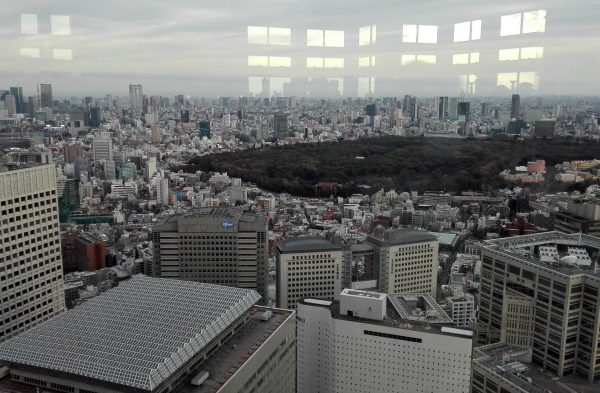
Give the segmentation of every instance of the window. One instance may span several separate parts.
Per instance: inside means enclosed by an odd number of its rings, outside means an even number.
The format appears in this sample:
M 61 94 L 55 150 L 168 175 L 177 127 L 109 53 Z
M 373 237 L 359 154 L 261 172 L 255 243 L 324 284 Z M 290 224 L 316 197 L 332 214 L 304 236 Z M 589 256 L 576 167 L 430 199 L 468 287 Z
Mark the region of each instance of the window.
M 475 20 L 454 24 L 454 42 L 464 42 L 472 40 L 479 40 L 481 37 L 481 27 L 482 23 L 481 20 Z
M 545 32 L 546 14 L 546 10 L 536 10 L 538 11 L 533 11 L 502 16 L 501 19 L 501 29 L 500 36 L 507 36 L 532 33 L 541 33 Z
M 363 46 L 375 44 L 376 42 L 376 25 L 367 25 L 369 26 L 364 26 L 359 29 L 359 46 Z
M 291 45 L 291 29 L 289 28 L 266 27 L 262 26 L 248 26 L 247 30 L 248 40 L 248 44 L 276 45 Z
M 510 90 L 514 88 L 525 84 L 532 88 L 538 90 L 540 81 L 539 73 L 535 72 L 513 72 L 511 73 L 499 73 L 497 77 L 497 86 L 505 87 Z
M 291 57 L 269 56 L 248 56 L 248 66 L 271 67 L 291 67 Z
M 308 57 L 306 64 L 307 68 L 344 68 L 344 58 L 332 58 L 312 57 Z
M 375 66 L 375 56 L 367 56 L 363 57 L 359 57 L 358 62 L 358 67 L 360 68 L 371 67 Z
M 436 64 L 437 60 L 437 56 L 435 55 L 402 55 L 401 59 L 401 63 L 402 65 L 406 65 L 414 63 L 429 64 Z
M 526 47 L 524 48 L 519 48 L 503 49 L 499 50 L 499 61 L 507 61 L 526 60 L 539 59 L 543 58 L 544 48 L 542 47 Z
M 480 53 L 478 52 L 473 52 L 469 53 L 455 54 L 453 56 L 453 65 L 458 65 L 475 64 L 479 63 L 480 57 Z
M 403 25 L 403 42 L 408 43 L 437 43 L 438 26 L 432 25 Z
M 307 29 L 307 46 L 330 47 L 344 47 L 344 31 L 332 30 L 311 29 Z

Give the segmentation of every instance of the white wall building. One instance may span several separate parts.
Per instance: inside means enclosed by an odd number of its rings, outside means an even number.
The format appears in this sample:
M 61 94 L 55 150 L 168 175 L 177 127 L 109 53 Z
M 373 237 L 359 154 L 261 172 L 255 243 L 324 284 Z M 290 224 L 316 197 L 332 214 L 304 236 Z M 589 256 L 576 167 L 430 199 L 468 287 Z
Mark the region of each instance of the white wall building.
M 417 393 L 468 393 L 470 387 L 472 336 L 471 332 L 448 327 L 451 321 L 429 295 L 387 295 L 347 289 L 340 296 L 341 309 L 335 302 L 322 300 L 306 299 L 298 304 L 297 326 L 298 330 L 297 369 L 297 393 L 364 393 L 390 393 L 394 392 Z M 359 310 L 367 311 L 361 318 L 349 314 Z

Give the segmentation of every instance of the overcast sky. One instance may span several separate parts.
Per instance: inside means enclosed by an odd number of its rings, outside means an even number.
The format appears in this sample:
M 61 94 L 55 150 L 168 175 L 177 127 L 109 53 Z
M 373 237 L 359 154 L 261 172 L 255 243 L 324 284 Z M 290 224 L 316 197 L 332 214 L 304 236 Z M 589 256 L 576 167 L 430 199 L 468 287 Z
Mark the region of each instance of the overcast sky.
M 477 93 L 503 93 L 497 88 L 497 73 L 535 73 L 539 78 L 539 90 L 531 89 L 531 94 L 593 94 L 599 91 L 600 49 L 600 0 L 501 1 L 479 0 L 359 0 L 267 0 L 263 1 L 243 0 L 21 0 L 3 2 L 0 12 L 2 23 L 0 30 L 0 87 L 23 85 L 26 94 L 33 94 L 36 82 L 51 82 L 56 94 L 127 94 L 128 83 L 142 83 L 146 94 L 169 94 L 182 93 L 197 96 L 216 96 L 249 94 L 248 77 L 300 78 L 345 78 L 345 94 L 356 94 L 356 78 L 375 78 L 375 95 L 460 93 L 459 75 L 476 75 L 479 82 Z M 500 18 L 504 15 L 539 9 L 547 10 L 546 32 L 500 37 Z M 291 27 L 291 45 L 254 45 L 247 42 L 247 26 Z M 344 48 L 315 48 L 306 46 L 306 28 L 340 30 L 345 32 Z M 439 25 L 438 44 L 402 43 L 403 24 Z M 544 47 L 543 59 L 498 63 L 498 51 L 503 48 Z M 481 40 L 463 43 L 453 43 L 454 23 L 482 19 Z M 290 57 L 292 64 L 291 68 L 275 69 L 248 66 L 248 56 L 270 56 Z M 344 58 L 344 68 L 332 70 L 306 69 L 306 57 L 327 57 Z M 371 46 L 358 47 L 358 33 L 360 26 L 377 25 L 377 43 Z M 453 54 L 475 51 L 482 55 L 479 64 L 463 66 L 452 64 Z M 436 65 L 402 65 L 402 55 L 436 55 Z M 376 66 L 366 69 L 358 69 L 358 57 L 375 56 Z M 56 20 L 56 34 L 51 34 L 51 15 L 70 16 L 66 28 L 64 18 Z

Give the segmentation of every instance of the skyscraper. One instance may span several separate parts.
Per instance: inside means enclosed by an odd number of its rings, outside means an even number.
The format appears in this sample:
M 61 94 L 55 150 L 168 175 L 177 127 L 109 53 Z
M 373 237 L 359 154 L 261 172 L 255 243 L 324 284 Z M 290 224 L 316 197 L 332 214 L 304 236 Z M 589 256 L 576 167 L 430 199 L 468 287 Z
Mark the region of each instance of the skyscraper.
M 520 95 L 518 94 L 514 94 L 512 95 L 511 106 L 511 118 L 514 119 L 518 119 L 520 115 Z
M 143 92 L 141 84 L 129 84 L 129 105 L 131 110 L 138 111 L 142 111 L 143 107 L 144 99 Z
M 11 95 L 6 95 L 4 98 L 4 106 L 7 112 L 8 116 L 8 117 L 12 117 L 13 115 L 17 113 L 16 103 L 16 99 L 15 96 Z
M 0 172 L 0 259 L 0 342 L 12 337 L 34 326 L 55 316 L 65 310 L 57 198 L 57 181 L 55 165 L 41 165 L 32 167 L 11 169 Z
M 53 106 L 53 97 L 52 88 L 51 84 L 40 84 L 40 103 L 42 108 L 52 108 Z
M 25 105 L 25 100 L 24 102 L 22 87 L 10 87 L 10 94 L 14 96 L 15 97 L 16 113 L 24 113 L 26 112 Z
M 210 120 L 201 120 L 203 121 L 198 121 L 197 124 L 198 136 L 201 138 L 205 138 L 210 139 L 211 137 L 211 124 Z
M 266 299 L 267 293 L 268 267 L 267 216 L 245 213 L 236 208 L 199 208 L 182 213 L 175 214 L 164 219 L 153 227 L 154 262 L 150 272 L 153 276 L 198 281 L 257 290 Z
M 274 133 L 275 138 L 280 139 L 286 138 L 288 135 L 288 118 L 287 114 L 275 114 L 273 123 Z
M 449 99 L 446 95 L 446 97 L 439 97 L 438 108 L 438 119 L 440 120 L 444 120 L 448 119 L 449 113 L 449 107 L 448 109 L 449 103 Z

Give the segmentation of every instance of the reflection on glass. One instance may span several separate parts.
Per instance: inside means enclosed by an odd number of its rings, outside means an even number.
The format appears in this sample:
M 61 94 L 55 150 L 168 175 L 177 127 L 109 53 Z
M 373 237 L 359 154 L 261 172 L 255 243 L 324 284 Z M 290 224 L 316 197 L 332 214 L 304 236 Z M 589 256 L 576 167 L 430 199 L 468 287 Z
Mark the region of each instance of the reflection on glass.
M 317 57 L 307 57 L 306 62 L 306 67 L 309 68 L 323 68 L 323 58 Z
M 463 53 L 461 54 L 454 54 L 453 57 L 453 65 L 464 65 L 469 64 L 469 53 Z
M 340 96 L 343 96 L 344 90 L 344 79 L 342 78 L 327 78 L 327 81 L 330 83 L 335 83 L 337 86 L 338 92 Z
M 368 25 L 370 26 L 365 26 L 360 28 L 359 31 L 359 46 L 363 46 L 368 45 L 375 44 L 376 40 L 376 25 Z
M 21 34 L 38 34 L 38 19 L 37 14 L 21 14 Z
M 411 64 L 416 62 L 416 55 L 402 55 L 401 58 L 401 63 L 402 65 L 406 65 Z
M 464 75 L 459 75 L 460 87 L 460 89 L 467 93 L 468 94 L 476 94 L 476 88 L 477 76 L 473 74 L 468 74 Z
M 323 46 L 323 30 L 321 30 L 307 29 L 307 46 Z
M 536 10 L 538 11 L 523 12 L 523 34 L 530 33 L 545 32 L 546 16 L 546 10 Z
M 360 68 L 371 67 L 375 66 L 375 56 L 366 56 L 362 57 L 359 57 L 358 62 L 359 69 Z
M 540 81 L 539 74 L 536 72 L 521 72 L 519 75 L 519 85 L 523 85 L 525 84 L 529 85 L 534 89 L 539 89 Z
M 269 27 L 269 45 L 291 45 L 291 28 L 285 28 Z
M 21 56 L 25 56 L 33 58 L 40 58 L 40 49 L 38 48 L 20 48 L 19 53 Z
M 248 42 L 250 44 L 273 45 L 291 45 L 291 29 L 289 28 L 268 27 L 260 26 L 247 26 Z
M 70 16 L 66 15 L 51 15 L 51 35 L 70 35 L 71 33 L 70 20 Z
M 358 79 L 358 96 L 360 97 L 371 96 L 375 94 L 375 87 L 374 89 L 375 78 L 373 77 L 362 77 Z
M 517 35 L 521 33 L 521 23 L 522 17 L 521 13 L 516 13 L 518 14 L 506 15 L 501 17 L 501 30 L 500 35 L 503 36 Z
M 268 27 L 258 26 L 247 26 L 248 42 L 250 44 L 261 44 L 268 45 Z
M 435 55 L 417 55 L 416 60 L 418 63 L 429 64 L 436 64 L 437 58 L 437 56 Z
M 344 58 L 325 58 L 324 61 L 324 67 L 327 68 L 343 68 L 344 66 Z
M 403 25 L 403 42 L 408 43 L 416 43 L 417 41 L 417 25 Z
M 248 56 L 248 66 L 259 66 L 268 67 L 269 63 L 269 61 L 268 56 Z
M 513 72 L 509 73 L 499 73 L 497 77 L 497 86 L 506 88 L 514 92 L 517 87 L 525 85 L 533 89 L 539 89 L 540 82 L 540 78 L 538 72 Z
M 502 61 L 530 60 L 543 58 L 544 51 L 544 47 L 527 47 L 523 48 L 517 48 L 503 49 L 499 50 L 499 60 Z
M 270 56 L 269 59 L 269 66 L 272 67 L 287 67 L 285 68 L 291 67 L 291 57 L 274 56 Z
M 418 25 L 418 43 L 437 43 L 438 26 L 430 25 Z
M 454 42 L 462 42 L 469 41 L 470 39 L 471 22 L 462 22 L 464 23 L 459 23 L 455 24 L 454 29 Z
M 471 40 L 477 40 L 481 39 L 482 21 L 480 20 L 475 20 L 471 22 Z
M 53 49 L 52 51 L 52 55 L 53 59 L 58 60 L 72 60 L 73 58 L 73 54 L 71 49 Z
M 325 30 L 324 33 L 324 46 L 329 47 L 344 47 L 344 31 L 330 30 Z
M 499 50 L 499 61 L 512 61 L 519 60 L 519 48 L 512 48 L 510 49 L 503 49 Z

